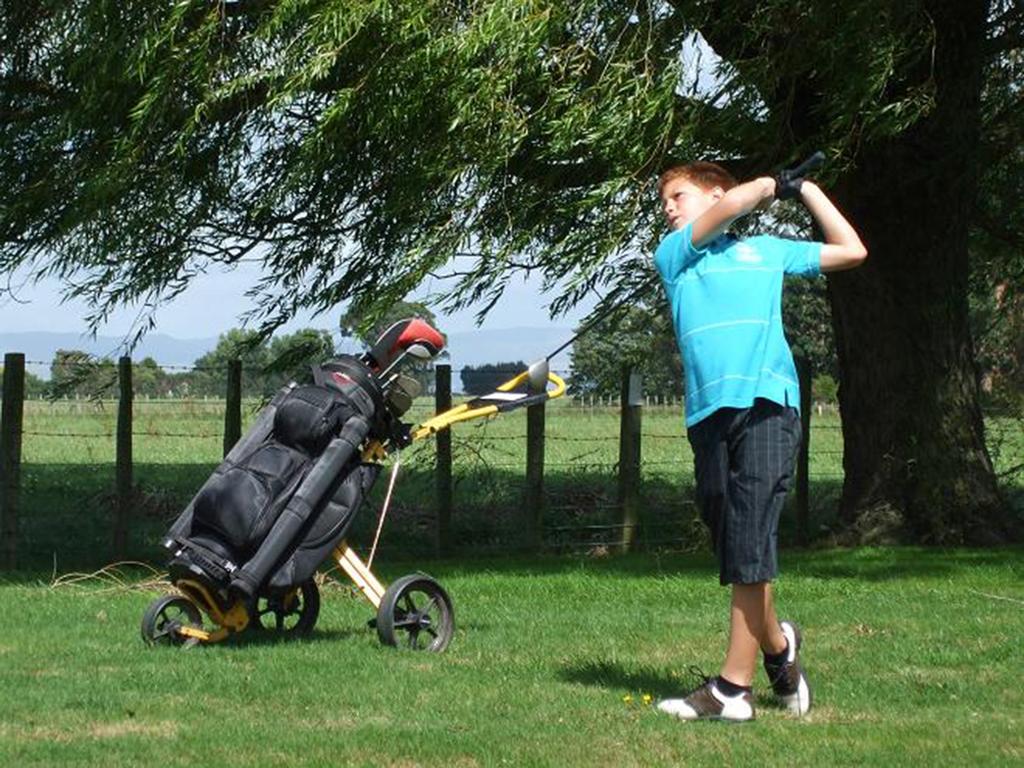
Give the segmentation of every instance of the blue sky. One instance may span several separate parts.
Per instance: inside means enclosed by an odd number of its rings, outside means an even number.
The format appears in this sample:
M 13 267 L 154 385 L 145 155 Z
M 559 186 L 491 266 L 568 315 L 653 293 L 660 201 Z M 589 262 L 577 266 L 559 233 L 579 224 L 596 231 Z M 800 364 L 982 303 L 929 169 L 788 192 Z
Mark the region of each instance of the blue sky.
M 244 264 L 233 270 L 215 271 L 198 277 L 184 293 L 158 311 L 156 332 L 183 339 L 215 337 L 230 328 L 240 325 L 240 316 L 252 305 L 244 293 L 258 279 L 258 264 Z M 53 279 L 26 285 L 17 290 L 18 302 L 6 295 L 0 296 L 0 331 L 11 333 L 39 331 L 84 333 L 87 310 L 84 302 L 62 302 L 59 284 Z M 539 280 L 511 284 L 505 296 L 492 311 L 482 327 L 486 329 L 499 329 L 521 327 L 574 326 L 594 304 L 590 302 L 566 317 L 550 320 L 546 307 L 554 297 L 541 295 Z M 288 332 L 304 327 L 336 329 L 340 311 L 314 317 L 309 312 L 299 316 L 282 330 Z M 446 334 L 475 330 L 474 311 L 467 310 L 440 317 L 438 324 Z M 135 318 L 135 312 L 124 310 L 117 312 L 99 333 L 105 336 L 120 336 L 128 333 Z M 439 289 L 438 285 L 424 285 L 424 292 Z

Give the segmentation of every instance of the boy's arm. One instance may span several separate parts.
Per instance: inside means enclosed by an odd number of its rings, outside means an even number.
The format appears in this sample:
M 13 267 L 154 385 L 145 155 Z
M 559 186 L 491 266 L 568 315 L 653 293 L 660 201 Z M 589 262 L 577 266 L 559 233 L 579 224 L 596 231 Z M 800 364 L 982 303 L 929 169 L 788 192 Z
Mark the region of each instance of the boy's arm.
M 699 248 L 710 242 L 725 231 L 731 223 L 740 217 L 749 213 L 773 198 L 776 183 L 769 177 L 763 177 L 735 186 L 723 195 L 721 199 L 693 221 L 691 239 L 694 247 Z
M 818 186 L 811 181 L 804 181 L 800 187 L 800 198 L 824 233 L 825 241 L 821 248 L 820 261 L 821 273 L 845 270 L 859 266 L 867 256 L 867 251 L 856 232 L 846 219 Z

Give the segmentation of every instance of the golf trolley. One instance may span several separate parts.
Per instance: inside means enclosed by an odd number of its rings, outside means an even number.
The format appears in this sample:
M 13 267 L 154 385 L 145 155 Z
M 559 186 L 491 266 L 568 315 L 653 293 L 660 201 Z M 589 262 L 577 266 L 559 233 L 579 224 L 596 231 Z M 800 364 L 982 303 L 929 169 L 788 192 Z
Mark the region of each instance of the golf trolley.
M 315 367 L 313 385 L 287 385 L 274 397 L 172 525 L 162 544 L 172 554 L 168 566 L 169 579 L 180 593 L 155 599 L 144 612 L 141 630 L 146 643 L 185 646 L 217 642 L 244 632 L 273 631 L 290 637 L 310 634 L 318 617 L 321 597 L 313 574 L 330 557 L 378 612 L 374 623 L 381 643 L 437 652 L 445 650 L 454 633 L 454 611 L 450 597 L 439 583 L 423 572 L 403 576 L 386 588 L 365 564 L 344 539 L 364 499 L 377 478 L 388 455 L 456 423 L 489 416 L 563 396 L 566 386 L 542 359 L 489 394 L 449 409 L 414 427 L 400 421 L 420 389 L 416 380 L 397 372 L 403 362 L 432 360 L 444 346 L 443 336 L 419 318 L 397 322 L 362 356 L 342 356 Z

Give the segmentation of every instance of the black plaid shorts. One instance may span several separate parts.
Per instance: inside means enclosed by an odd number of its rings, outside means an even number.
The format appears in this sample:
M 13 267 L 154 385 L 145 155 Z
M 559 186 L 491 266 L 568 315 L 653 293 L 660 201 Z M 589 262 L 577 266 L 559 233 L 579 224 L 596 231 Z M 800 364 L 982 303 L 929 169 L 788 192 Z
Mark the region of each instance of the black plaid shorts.
M 720 584 L 769 582 L 777 576 L 777 538 L 779 517 L 794 475 L 796 454 L 801 440 L 801 424 L 797 409 L 759 398 L 750 408 L 722 408 L 688 429 L 688 437 L 694 452 L 698 503 L 704 521 L 709 527 L 720 570 Z

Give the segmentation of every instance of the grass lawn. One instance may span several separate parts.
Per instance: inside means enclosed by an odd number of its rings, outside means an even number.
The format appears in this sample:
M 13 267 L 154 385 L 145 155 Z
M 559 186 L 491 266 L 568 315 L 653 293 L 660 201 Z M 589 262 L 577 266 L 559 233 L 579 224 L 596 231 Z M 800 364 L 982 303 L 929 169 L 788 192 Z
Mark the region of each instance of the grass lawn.
M 1024 549 L 988 551 L 877 549 L 784 552 L 777 598 L 785 616 L 800 621 L 806 634 L 804 658 L 817 704 L 804 720 L 791 719 L 758 696 L 758 720 L 752 724 L 679 723 L 654 711 L 644 700 L 677 693 L 690 684 L 685 672 L 692 664 L 714 674 L 726 640 L 726 591 L 718 587 L 711 559 L 702 555 L 464 560 L 429 564 L 455 601 L 458 632 L 448 652 L 435 656 L 383 648 L 365 624 L 373 611 L 342 587 L 326 588 L 318 627 L 310 639 L 296 642 L 242 642 L 187 650 L 144 648 L 137 632 L 141 614 L 155 593 L 89 582 L 54 589 L 27 576 L 0 582 L 0 612 L 7 617 L 0 645 L 0 765 L 422 766 L 935 765 L 1003 765 L 1024 763 Z M 380 559 L 381 576 L 392 579 L 424 563 L 398 564 Z

